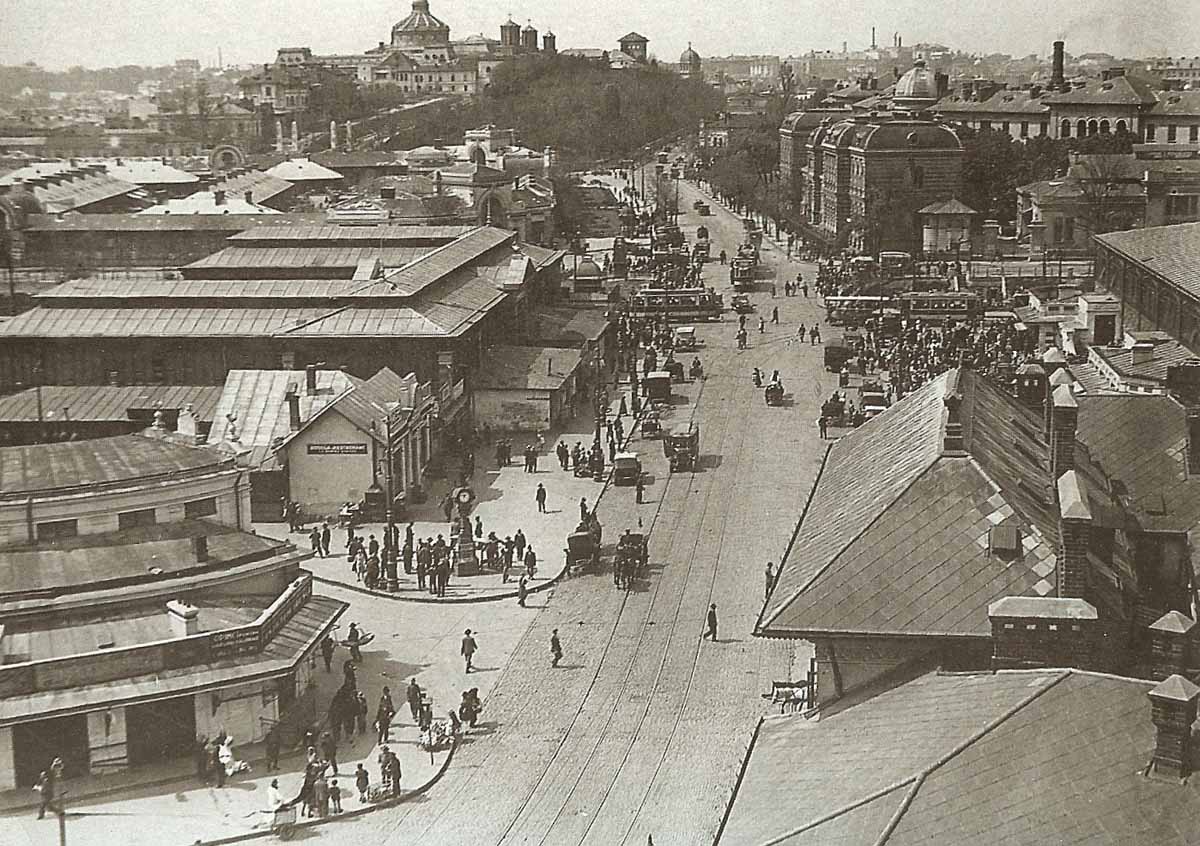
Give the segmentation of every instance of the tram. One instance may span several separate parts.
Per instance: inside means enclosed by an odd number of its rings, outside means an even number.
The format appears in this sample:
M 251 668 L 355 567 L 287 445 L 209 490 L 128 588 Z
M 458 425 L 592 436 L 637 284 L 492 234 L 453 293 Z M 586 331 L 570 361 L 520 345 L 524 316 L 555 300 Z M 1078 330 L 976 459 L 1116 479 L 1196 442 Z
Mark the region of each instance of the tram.
M 847 295 L 849 296 L 826 296 L 825 301 L 828 323 L 835 325 L 847 323 L 860 324 L 868 318 L 879 314 L 894 307 L 894 300 L 888 296 Z
M 673 288 L 669 289 L 645 287 L 630 296 L 628 311 L 631 317 L 640 318 L 663 319 L 669 321 L 687 323 L 706 320 L 720 320 L 723 312 L 722 296 L 708 289 L 699 287 Z
M 983 317 L 986 303 L 978 293 L 949 291 L 935 292 L 914 292 L 900 294 L 897 301 L 902 319 L 918 319 L 925 322 L 938 323 L 975 320 Z

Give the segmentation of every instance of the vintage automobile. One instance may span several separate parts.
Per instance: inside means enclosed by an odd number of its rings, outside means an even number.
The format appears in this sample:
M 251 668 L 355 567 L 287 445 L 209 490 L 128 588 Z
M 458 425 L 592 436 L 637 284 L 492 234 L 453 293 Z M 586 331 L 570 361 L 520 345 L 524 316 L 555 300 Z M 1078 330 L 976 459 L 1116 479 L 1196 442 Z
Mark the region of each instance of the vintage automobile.
M 642 435 L 646 437 L 652 437 L 660 435 L 662 431 L 661 423 L 657 412 L 652 409 L 645 412 L 640 425 Z
M 697 209 L 697 213 L 701 216 L 711 216 L 711 208 L 708 203 L 704 203 Z
M 567 538 L 567 546 L 564 550 L 569 573 L 574 573 L 588 567 L 597 569 L 600 561 L 602 526 L 593 512 L 586 521 L 581 522 Z
M 694 326 L 680 326 L 675 328 L 673 332 L 674 338 L 674 349 L 680 351 L 694 351 L 697 347 L 696 330 Z
M 824 366 L 827 371 L 836 373 L 841 371 L 846 362 L 853 357 L 853 351 L 850 346 L 839 340 L 832 340 L 824 347 Z
M 647 373 L 642 380 L 643 392 L 650 402 L 669 402 L 671 395 L 671 385 L 672 377 L 670 372 L 662 370 Z
M 699 425 L 690 421 L 677 424 L 665 432 L 663 436 L 664 455 L 668 458 L 671 471 L 692 471 L 696 469 L 699 453 Z
M 636 452 L 620 452 L 615 455 L 613 465 L 613 484 L 618 485 L 635 485 L 642 474 L 642 465 Z
M 750 300 L 748 295 L 742 294 L 735 294 L 731 301 L 732 309 L 738 314 L 748 314 L 754 311 L 754 307 Z

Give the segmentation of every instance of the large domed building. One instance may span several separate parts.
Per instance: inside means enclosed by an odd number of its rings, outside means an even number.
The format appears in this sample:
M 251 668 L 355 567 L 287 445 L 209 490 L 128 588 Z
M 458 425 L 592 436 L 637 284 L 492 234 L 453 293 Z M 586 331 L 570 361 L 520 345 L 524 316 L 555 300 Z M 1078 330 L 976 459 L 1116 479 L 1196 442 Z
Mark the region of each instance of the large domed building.
M 888 249 L 916 253 L 922 249 L 918 210 L 937 202 L 956 198 L 961 190 L 963 151 L 959 138 L 949 126 L 931 119 L 928 110 L 937 100 L 937 84 L 935 74 L 919 62 L 896 82 L 892 113 L 852 114 L 842 118 L 826 116 L 807 138 L 803 190 L 807 234 L 831 249 L 848 249 L 857 253 L 875 255 Z
M 691 41 L 686 50 L 681 54 L 679 62 L 679 71 L 680 75 L 686 78 L 703 79 L 702 64 L 702 60 L 700 56 L 692 47 Z
M 392 27 L 391 44 L 393 48 L 404 51 L 420 51 L 430 48 L 448 48 L 450 37 L 450 27 L 431 13 L 428 0 L 414 0 L 411 13 Z

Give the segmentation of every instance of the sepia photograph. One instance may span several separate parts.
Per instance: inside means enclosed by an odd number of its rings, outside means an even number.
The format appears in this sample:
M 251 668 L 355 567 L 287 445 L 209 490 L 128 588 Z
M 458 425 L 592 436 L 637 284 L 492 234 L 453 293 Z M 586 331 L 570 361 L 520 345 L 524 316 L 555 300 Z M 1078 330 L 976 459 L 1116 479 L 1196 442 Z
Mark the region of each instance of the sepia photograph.
M 1192 846 L 1200 838 L 1200 505 L 1200 15 L 1185 4 L 955 0 L 762 1 L 528 0 L 507 6 L 451 0 L 7 0 L 0 4 L 0 846 L 215 846 L 295 840 L 343 846 Z

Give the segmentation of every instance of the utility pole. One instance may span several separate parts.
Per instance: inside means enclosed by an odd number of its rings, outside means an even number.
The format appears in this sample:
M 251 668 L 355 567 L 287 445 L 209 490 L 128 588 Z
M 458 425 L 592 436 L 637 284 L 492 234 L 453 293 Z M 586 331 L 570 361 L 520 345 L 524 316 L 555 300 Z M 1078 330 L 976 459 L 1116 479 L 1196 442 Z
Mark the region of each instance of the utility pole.
M 399 590 L 397 570 L 397 551 L 395 542 L 394 501 L 393 464 L 394 447 L 393 414 L 389 412 L 385 418 L 385 493 L 386 497 L 385 510 L 386 533 L 385 554 L 385 569 L 388 592 L 395 592 Z

